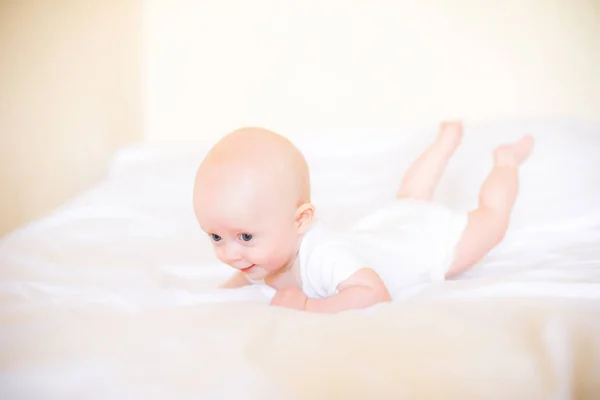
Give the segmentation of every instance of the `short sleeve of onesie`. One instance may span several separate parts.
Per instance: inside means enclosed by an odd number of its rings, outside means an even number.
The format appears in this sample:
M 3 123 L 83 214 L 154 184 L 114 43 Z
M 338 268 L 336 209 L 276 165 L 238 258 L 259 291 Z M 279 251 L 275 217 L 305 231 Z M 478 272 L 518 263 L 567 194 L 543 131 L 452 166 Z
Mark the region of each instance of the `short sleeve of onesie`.
M 330 297 L 338 292 L 337 287 L 359 270 L 367 266 L 354 254 L 351 245 L 341 240 L 337 240 L 324 233 L 321 227 L 317 226 L 309 231 L 305 236 L 300 251 L 300 271 L 304 292 L 308 297 L 317 298 Z

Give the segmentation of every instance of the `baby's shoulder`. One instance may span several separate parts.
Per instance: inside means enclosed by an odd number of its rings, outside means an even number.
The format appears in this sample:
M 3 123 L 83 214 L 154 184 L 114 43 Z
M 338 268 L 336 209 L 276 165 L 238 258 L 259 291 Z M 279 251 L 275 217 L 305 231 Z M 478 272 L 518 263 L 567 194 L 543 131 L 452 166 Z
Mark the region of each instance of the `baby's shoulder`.
M 325 297 L 336 293 L 338 285 L 364 266 L 360 259 L 356 256 L 350 243 L 344 240 L 343 237 L 325 229 L 322 224 L 311 229 L 305 236 L 299 253 L 300 263 L 300 273 L 303 284 L 303 290 L 311 297 Z
M 320 265 L 342 259 L 356 258 L 351 243 L 345 239 L 343 234 L 327 229 L 322 222 L 317 221 L 305 234 L 302 240 L 299 253 L 300 262 L 301 266 L 316 265 Z
M 309 229 L 304 235 L 300 247 L 299 254 L 302 256 L 308 256 L 315 252 L 320 252 L 326 249 L 333 249 L 343 245 L 343 241 L 339 235 L 329 229 L 320 221 L 315 221 Z

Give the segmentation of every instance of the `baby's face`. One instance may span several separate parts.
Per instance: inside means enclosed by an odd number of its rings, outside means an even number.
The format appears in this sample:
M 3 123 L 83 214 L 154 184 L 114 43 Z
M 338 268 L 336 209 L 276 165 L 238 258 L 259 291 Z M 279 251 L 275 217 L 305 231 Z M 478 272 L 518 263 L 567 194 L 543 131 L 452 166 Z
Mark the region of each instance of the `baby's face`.
M 246 274 L 250 279 L 257 280 L 263 279 L 285 267 L 291 266 L 296 257 L 300 241 L 300 237 L 295 219 L 295 209 L 288 204 L 283 204 L 271 196 L 262 200 L 258 198 L 250 199 L 243 195 L 234 195 L 229 194 L 204 196 L 196 200 L 195 207 L 196 215 L 201 227 L 208 235 L 214 247 L 217 256 L 220 261 Z

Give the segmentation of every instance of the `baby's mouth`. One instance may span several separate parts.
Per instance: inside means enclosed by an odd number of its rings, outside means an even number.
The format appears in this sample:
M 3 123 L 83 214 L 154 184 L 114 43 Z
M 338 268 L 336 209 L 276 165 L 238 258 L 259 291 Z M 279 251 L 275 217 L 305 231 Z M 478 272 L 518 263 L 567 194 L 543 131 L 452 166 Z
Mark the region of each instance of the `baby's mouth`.
M 251 265 L 251 266 L 241 269 L 241 272 L 247 273 L 248 272 L 256 265 L 254 264 Z

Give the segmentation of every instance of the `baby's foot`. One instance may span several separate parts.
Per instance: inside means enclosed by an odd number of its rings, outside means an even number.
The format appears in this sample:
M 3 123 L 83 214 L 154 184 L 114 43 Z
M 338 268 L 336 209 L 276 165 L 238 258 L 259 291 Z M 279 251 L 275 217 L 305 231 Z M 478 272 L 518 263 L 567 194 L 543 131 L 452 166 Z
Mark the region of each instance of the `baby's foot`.
M 530 135 L 525 135 L 518 141 L 512 144 L 502 145 L 495 149 L 494 154 L 494 161 L 497 166 L 518 166 L 525 161 L 531 152 L 533 147 L 533 137 Z
M 439 133 L 437 138 L 437 142 L 445 148 L 452 152 L 460 145 L 462 138 L 462 126 L 461 122 L 457 121 L 449 121 L 441 123 Z

